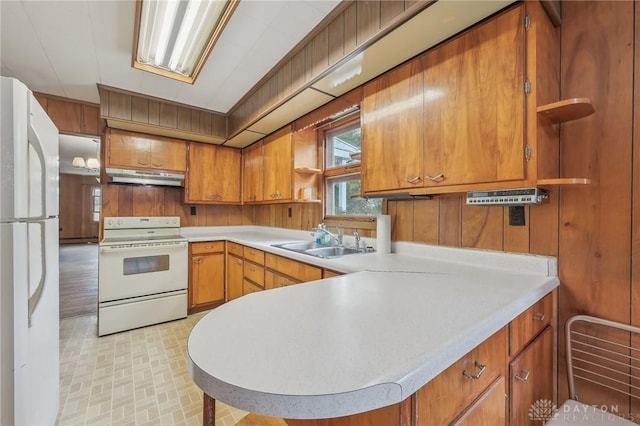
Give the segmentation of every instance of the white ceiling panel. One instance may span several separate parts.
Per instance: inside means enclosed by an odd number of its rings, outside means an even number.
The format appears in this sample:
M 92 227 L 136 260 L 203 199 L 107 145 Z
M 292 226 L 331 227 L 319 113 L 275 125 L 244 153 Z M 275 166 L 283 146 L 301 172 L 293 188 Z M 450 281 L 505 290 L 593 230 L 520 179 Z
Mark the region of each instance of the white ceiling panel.
M 226 113 L 245 94 L 338 4 L 338 0 L 307 1 L 293 0 L 242 0 L 193 86 L 131 68 L 135 4 L 135 0 L 54 0 L 8 1 L 0 0 L 0 28 L 2 32 L 2 49 L 0 55 L 3 71 L 23 81 L 33 90 L 94 103 L 99 102 L 97 83 Z

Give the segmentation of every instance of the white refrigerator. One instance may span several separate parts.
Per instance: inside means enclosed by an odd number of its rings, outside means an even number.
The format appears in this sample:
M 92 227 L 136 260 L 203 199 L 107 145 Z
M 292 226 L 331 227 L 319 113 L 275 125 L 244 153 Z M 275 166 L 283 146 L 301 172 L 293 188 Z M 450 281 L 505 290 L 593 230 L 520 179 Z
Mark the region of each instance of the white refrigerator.
M 58 130 L 26 86 L 17 80 L 1 76 L 0 97 L 0 344 L 0 425 L 54 425 L 59 405 L 59 288 L 58 241 Z

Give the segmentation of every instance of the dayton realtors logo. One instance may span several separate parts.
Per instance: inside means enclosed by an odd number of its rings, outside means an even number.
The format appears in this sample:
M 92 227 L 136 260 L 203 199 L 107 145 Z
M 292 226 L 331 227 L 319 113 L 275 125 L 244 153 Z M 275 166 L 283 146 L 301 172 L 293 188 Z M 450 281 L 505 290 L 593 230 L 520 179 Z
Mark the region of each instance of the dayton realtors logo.
M 565 404 L 559 409 L 551 400 L 541 399 L 536 401 L 530 406 L 528 415 L 531 420 L 545 423 L 552 419 L 558 418 L 564 421 L 578 424 L 585 421 L 595 422 L 599 424 L 617 423 L 621 416 L 631 421 L 635 421 L 634 415 L 628 414 L 625 415 L 619 414 L 617 405 L 605 406 L 590 405 L 581 403 L 573 404 Z
M 556 411 L 557 407 L 551 400 L 541 399 L 536 401 L 530 406 L 528 415 L 531 420 L 538 421 L 546 422 L 552 419 L 556 415 Z

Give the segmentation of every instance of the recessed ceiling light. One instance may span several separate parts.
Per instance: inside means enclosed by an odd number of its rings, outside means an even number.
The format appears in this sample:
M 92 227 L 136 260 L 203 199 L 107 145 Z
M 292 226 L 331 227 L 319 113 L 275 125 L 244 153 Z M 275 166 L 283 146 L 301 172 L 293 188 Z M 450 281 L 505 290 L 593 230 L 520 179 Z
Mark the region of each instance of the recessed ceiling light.
M 240 0 L 137 0 L 132 65 L 135 68 L 151 72 L 181 81 L 193 84 L 213 47 L 237 6 Z

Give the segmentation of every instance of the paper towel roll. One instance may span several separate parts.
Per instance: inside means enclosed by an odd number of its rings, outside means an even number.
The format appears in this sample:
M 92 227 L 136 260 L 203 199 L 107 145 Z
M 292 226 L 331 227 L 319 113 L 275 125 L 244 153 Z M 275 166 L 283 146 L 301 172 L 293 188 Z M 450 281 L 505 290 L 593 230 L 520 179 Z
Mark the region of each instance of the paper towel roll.
M 381 253 L 391 253 L 391 223 L 389 215 L 377 215 L 376 252 Z

